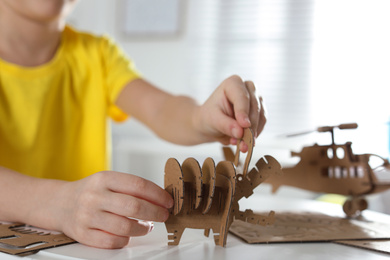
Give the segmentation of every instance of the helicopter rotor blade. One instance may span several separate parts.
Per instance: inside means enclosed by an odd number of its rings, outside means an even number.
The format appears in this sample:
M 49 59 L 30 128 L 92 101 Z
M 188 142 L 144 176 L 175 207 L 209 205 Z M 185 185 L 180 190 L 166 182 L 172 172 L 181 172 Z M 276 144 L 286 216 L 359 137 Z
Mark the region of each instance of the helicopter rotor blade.
M 333 130 L 334 128 L 334 126 L 321 126 L 323 127 L 318 127 L 316 131 L 319 132 L 328 132 Z
M 280 135 L 283 137 L 288 137 L 286 138 L 293 137 L 303 135 L 309 134 L 318 131 L 316 130 L 308 130 L 310 131 L 306 131 L 297 133 L 290 134 Z
M 292 137 L 309 134 L 315 132 L 332 132 L 334 128 L 339 128 L 340 130 L 349 129 L 355 129 L 359 126 L 358 125 L 357 123 L 344 123 L 346 124 L 342 124 L 335 126 L 321 126 L 314 130 L 305 131 L 291 134 L 282 135 L 282 137 L 288 137 L 286 138 Z
M 338 128 L 343 130 L 344 129 L 354 129 L 358 128 L 358 124 L 356 123 L 349 123 L 345 124 L 340 124 L 338 127 Z

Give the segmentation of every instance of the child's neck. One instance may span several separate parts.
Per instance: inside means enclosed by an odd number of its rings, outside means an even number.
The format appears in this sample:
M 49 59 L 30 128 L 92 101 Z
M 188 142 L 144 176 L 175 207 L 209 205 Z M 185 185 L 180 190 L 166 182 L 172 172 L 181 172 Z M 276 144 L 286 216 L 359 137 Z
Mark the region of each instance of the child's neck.
M 1 14 L 0 19 L 0 58 L 8 62 L 22 66 L 31 67 L 42 65 L 50 61 L 54 56 L 60 43 L 62 31 L 65 23 L 62 21 L 55 21 L 44 23 L 30 20 L 16 14 L 6 12 Z

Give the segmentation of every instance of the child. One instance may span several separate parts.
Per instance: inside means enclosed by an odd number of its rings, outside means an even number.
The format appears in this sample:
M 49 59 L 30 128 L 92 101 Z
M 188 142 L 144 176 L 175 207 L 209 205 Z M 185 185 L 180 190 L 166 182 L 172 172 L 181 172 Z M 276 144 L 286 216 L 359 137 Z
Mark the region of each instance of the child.
M 144 235 L 152 230 L 152 221 L 164 222 L 168 217 L 168 209 L 173 206 L 173 200 L 167 192 L 153 183 L 134 175 L 109 171 L 109 155 L 107 151 L 107 115 L 116 120 L 124 120 L 127 114 L 140 120 L 162 138 L 178 144 L 191 145 L 207 142 L 218 141 L 224 144 L 235 144 L 243 134 L 243 129 L 251 127 L 256 135 L 260 134 L 265 124 L 265 118 L 260 99 L 256 97 L 253 82 L 244 82 L 237 76 L 231 76 L 222 83 L 204 104 L 198 105 L 193 99 L 183 96 L 174 96 L 159 89 L 140 77 L 131 63 L 113 42 L 106 38 L 78 32 L 65 24 L 65 19 L 78 0 L 0 0 L 0 166 L 0 220 L 21 222 L 48 229 L 61 231 L 78 241 L 87 245 L 104 248 L 120 248 L 128 244 L 130 237 Z M 245 152 L 248 147 L 242 146 L 241 150 Z

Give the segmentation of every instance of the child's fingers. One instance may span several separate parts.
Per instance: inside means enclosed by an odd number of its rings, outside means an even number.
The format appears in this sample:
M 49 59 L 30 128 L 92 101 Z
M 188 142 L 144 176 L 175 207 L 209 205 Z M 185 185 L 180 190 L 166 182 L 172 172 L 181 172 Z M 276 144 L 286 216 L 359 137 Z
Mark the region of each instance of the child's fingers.
M 217 131 L 228 137 L 236 138 L 237 139 L 241 138 L 243 134 L 243 130 L 241 126 L 239 125 L 235 119 L 227 115 L 222 112 L 218 111 L 211 119 Z
M 134 218 L 142 220 L 151 221 L 162 222 L 166 221 L 169 215 L 167 208 L 159 206 L 142 199 L 125 194 L 119 193 L 110 192 L 104 197 L 104 201 L 102 203 L 102 210 L 108 212 L 121 216 L 126 217 Z M 149 191 L 144 190 L 145 193 Z
M 245 81 L 245 84 L 249 94 L 250 98 L 249 103 L 250 105 L 249 116 L 251 123 L 251 127 L 253 131 L 255 136 L 257 136 L 257 132 L 259 123 L 259 116 L 261 108 L 258 97 L 257 97 L 256 93 L 256 89 L 254 83 L 251 81 Z
M 131 219 L 113 214 L 108 212 L 102 212 L 96 217 L 91 219 L 90 228 L 95 229 L 102 230 L 111 234 L 118 236 L 130 237 L 137 236 L 141 236 L 145 235 L 149 233 L 151 229 L 151 222 L 143 222 L 133 219 Z
M 250 95 L 244 82 L 237 76 L 233 76 L 228 78 L 229 82 L 225 88 L 225 94 L 229 101 L 232 105 L 234 109 L 234 116 L 240 126 L 244 128 L 250 127 L 251 124 L 249 116 L 250 106 Z
M 116 172 L 109 172 L 104 178 L 107 183 L 107 188 L 112 191 L 119 193 L 126 194 L 135 197 L 148 201 L 152 204 L 167 208 L 171 208 L 173 205 L 173 200 L 170 194 L 156 184 L 152 182 L 137 176 L 129 174 Z
M 117 249 L 125 247 L 129 242 L 130 238 L 131 237 L 123 236 L 118 236 L 101 230 L 95 229 L 90 228 L 90 229 L 83 230 L 81 235 L 80 236 L 77 240 L 77 241 L 81 243 L 89 246 L 102 248 L 107 249 Z

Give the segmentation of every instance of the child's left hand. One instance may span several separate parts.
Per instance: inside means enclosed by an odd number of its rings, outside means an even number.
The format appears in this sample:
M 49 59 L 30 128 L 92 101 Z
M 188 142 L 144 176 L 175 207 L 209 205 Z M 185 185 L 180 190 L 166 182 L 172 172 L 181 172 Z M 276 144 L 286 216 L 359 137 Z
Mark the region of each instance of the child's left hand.
M 220 85 L 199 109 L 196 116 L 199 129 L 204 135 L 225 145 L 232 144 L 237 144 L 237 139 L 242 138 L 244 129 L 251 127 L 256 138 L 262 131 L 266 122 L 266 116 L 262 98 L 256 95 L 256 89 L 252 81 L 244 81 L 238 76 L 234 75 L 223 81 Z M 246 145 L 241 145 L 239 149 L 243 152 L 247 151 Z
M 231 144 L 235 145 L 238 139 L 242 138 L 244 128 L 251 127 L 256 138 L 261 133 L 266 122 L 265 111 L 262 102 L 262 98 L 256 95 L 256 89 L 252 81 L 244 81 L 238 76 L 234 75 L 224 80 L 206 101 L 203 105 L 198 105 L 196 101 L 192 98 L 187 96 L 178 96 L 170 94 L 141 79 L 131 81 L 125 89 L 121 92 L 116 104 L 124 111 L 128 114 L 141 121 L 159 136 L 164 139 L 171 142 L 184 145 L 191 145 L 209 142 L 218 141 L 225 145 Z M 247 148 L 243 143 L 240 147 L 241 152 L 246 152 Z

